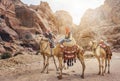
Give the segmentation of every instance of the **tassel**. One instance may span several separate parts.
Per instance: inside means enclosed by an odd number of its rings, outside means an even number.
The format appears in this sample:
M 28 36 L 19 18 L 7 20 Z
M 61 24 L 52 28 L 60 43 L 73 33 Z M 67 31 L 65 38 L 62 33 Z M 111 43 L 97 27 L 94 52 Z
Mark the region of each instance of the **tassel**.
M 69 66 L 69 58 L 67 61 L 67 66 Z
M 71 66 L 71 60 L 69 58 L 69 66 Z
M 71 65 L 73 66 L 73 58 L 71 59 L 72 63 Z
M 66 63 L 66 59 L 64 59 L 64 63 Z
M 74 63 L 76 63 L 76 59 L 74 59 Z
M 72 61 L 72 67 L 74 65 Z

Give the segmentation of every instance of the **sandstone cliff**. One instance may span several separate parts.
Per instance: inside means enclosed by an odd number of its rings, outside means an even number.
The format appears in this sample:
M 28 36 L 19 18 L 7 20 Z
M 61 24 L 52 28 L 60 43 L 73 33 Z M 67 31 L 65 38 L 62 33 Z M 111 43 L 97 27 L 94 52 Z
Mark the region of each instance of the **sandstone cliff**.
M 65 27 L 68 27 L 72 29 L 73 25 L 73 20 L 70 14 L 69 13 L 69 12 L 62 10 L 58 10 L 60 11 L 56 11 L 55 16 L 58 22 L 58 29 L 60 34 L 65 34 Z
M 9 52 L 10 50 L 13 52 L 19 49 L 22 50 L 24 50 L 24 46 L 27 50 L 31 51 L 39 48 L 39 43 L 38 45 L 40 35 L 48 29 L 49 29 L 56 35 L 65 33 L 65 27 L 67 27 L 67 26 L 71 28 L 73 35 L 79 45 L 84 47 L 85 49 L 87 46 L 89 41 L 94 39 L 99 40 L 101 39 L 108 40 L 108 41 L 113 48 L 118 49 L 120 48 L 120 19 L 119 13 L 120 15 L 120 1 L 118 0 L 105 0 L 104 5 L 102 5 L 99 7 L 95 9 L 88 9 L 85 13 L 82 18 L 79 26 L 75 25 L 73 22 L 72 18 L 68 12 L 66 11 L 60 10 L 53 13 L 48 3 L 46 2 L 42 2 L 38 5 L 31 5 L 29 6 L 23 3 L 19 0 L 0 0 L 0 47 L 2 48 L 0 51 L 1 52 L 8 50 Z
M 95 33 L 96 34 L 92 36 L 95 36 L 89 39 L 93 39 L 100 40 L 100 39 L 107 40 L 113 47 L 114 48 L 118 48 L 119 50 L 120 46 L 120 30 L 119 32 L 120 28 L 120 0 L 105 0 L 104 5 L 102 5 L 99 7 L 95 9 L 88 9 L 83 16 L 81 20 L 81 22 L 79 26 L 79 30 L 82 30 L 82 32 L 81 32 L 83 36 L 86 35 L 82 33 L 85 31 L 87 31 L 84 33 L 91 32 Z M 81 38 L 81 40 L 84 39 L 86 38 Z M 89 29 L 88 31 L 86 30 Z M 89 36 L 91 36 L 90 34 Z M 87 42 L 87 39 L 86 40 Z
M 47 30 L 45 29 L 49 29 L 54 32 L 52 33 L 57 33 L 57 31 L 58 31 L 56 27 L 57 27 L 57 23 L 56 18 L 54 15 L 54 14 L 50 8 L 47 2 L 42 2 L 38 5 L 31 5 L 29 6 L 23 3 L 19 0 L 0 0 L 0 41 L 3 43 L 0 46 L 3 47 L 7 47 L 6 49 L 10 48 L 13 51 L 11 48 L 12 44 L 18 44 L 19 46 L 31 48 L 32 47 L 34 49 L 38 47 L 39 46 L 36 41 L 38 41 L 38 38 L 36 36 L 39 34 L 41 34 Z M 18 48 L 16 47 L 16 49 L 20 49 Z M 32 39 L 32 43 L 31 41 Z M 9 44 L 6 44 L 7 43 Z

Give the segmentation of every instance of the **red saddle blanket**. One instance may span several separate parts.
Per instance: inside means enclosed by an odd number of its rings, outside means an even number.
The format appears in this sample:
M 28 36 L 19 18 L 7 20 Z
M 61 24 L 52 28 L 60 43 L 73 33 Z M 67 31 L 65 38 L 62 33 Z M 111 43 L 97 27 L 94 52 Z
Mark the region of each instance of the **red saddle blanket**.
M 99 46 L 103 48 L 106 52 L 107 54 L 107 58 L 110 57 L 111 59 L 112 53 L 112 52 L 109 46 L 108 46 L 104 44 L 99 44 Z
M 106 45 L 104 44 L 99 44 L 100 47 L 105 48 L 106 48 Z
M 64 59 L 66 60 L 75 58 L 77 56 L 74 54 L 78 52 L 78 47 L 76 45 L 69 47 L 70 46 L 65 46 L 61 45 L 61 48 L 64 55 Z

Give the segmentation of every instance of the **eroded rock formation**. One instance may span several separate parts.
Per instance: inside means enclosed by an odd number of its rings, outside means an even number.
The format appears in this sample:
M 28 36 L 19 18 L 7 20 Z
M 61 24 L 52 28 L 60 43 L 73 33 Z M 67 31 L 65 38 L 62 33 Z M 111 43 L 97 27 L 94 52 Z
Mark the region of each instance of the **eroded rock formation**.
M 95 33 L 95 37 L 94 38 L 90 38 L 92 39 L 101 40 L 99 39 L 107 40 L 111 45 L 112 46 L 114 47 L 112 48 L 118 48 L 119 50 L 120 46 L 120 30 L 119 32 L 120 28 L 120 0 L 105 0 L 104 5 L 102 5 L 99 7 L 95 9 L 88 9 L 83 16 L 81 20 L 81 22 L 79 26 L 79 29 L 83 31 L 87 30 L 85 29 L 91 29 L 85 32 L 93 32 Z
M 50 8 L 47 2 L 41 2 L 40 5 L 33 5 L 29 6 L 23 3 L 19 0 L 0 0 L 0 41 L 4 42 L 5 43 L 9 43 L 14 44 L 14 43 L 18 44 L 18 41 L 20 41 L 22 42 L 19 42 L 19 46 L 23 45 L 24 48 L 26 45 L 26 43 L 30 44 L 31 46 L 28 45 L 28 47 L 32 47 L 33 49 L 38 47 L 39 46 L 40 45 L 36 44 L 36 38 L 38 34 L 41 34 L 47 30 L 45 29 L 49 29 L 48 28 L 55 33 L 58 31 L 56 27 L 57 25 L 56 16 L 55 18 L 54 14 Z M 4 47 L 5 45 L 6 44 L 1 44 L 1 47 Z M 33 46 L 37 45 L 36 47 Z M 32 43 L 31 41 L 32 39 Z

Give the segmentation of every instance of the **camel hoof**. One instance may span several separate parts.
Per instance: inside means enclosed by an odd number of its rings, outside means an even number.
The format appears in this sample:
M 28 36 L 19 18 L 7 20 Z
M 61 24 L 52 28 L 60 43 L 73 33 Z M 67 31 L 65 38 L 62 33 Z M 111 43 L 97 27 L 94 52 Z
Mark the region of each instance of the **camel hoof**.
M 102 76 L 106 75 L 104 74 L 103 72 Z
M 46 72 L 46 74 L 49 74 L 49 72 Z
M 44 73 L 44 71 L 41 71 L 41 73 Z
M 81 78 L 84 79 L 84 75 L 81 75 Z
M 64 70 L 67 70 L 66 66 L 65 68 L 64 66 Z
M 99 71 L 98 75 L 102 74 L 100 73 Z
M 106 73 L 106 71 L 103 72 Z
M 60 75 L 56 77 L 60 80 L 61 78 L 62 80 L 62 75 Z

